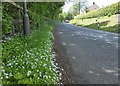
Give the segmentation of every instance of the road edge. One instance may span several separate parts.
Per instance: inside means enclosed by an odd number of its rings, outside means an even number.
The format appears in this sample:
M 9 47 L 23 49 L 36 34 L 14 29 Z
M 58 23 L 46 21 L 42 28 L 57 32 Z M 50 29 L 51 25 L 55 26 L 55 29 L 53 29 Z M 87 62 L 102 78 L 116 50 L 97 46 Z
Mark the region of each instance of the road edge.
M 59 38 L 56 33 L 58 32 L 57 27 L 56 25 L 55 28 L 53 31 L 54 40 L 53 41 L 53 49 L 55 53 L 56 57 L 55 55 L 56 59 L 56 63 L 58 63 L 58 66 L 64 70 L 62 71 L 61 69 L 60 71 L 62 74 L 62 80 L 61 78 L 60 82 L 65 85 L 66 84 L 75 84 L 75 81 L 72 76 L 73 75 L 73 71 L 68 59 L 67 58 L 66 51 L 62 46 L 59 41 L 60 41 Z

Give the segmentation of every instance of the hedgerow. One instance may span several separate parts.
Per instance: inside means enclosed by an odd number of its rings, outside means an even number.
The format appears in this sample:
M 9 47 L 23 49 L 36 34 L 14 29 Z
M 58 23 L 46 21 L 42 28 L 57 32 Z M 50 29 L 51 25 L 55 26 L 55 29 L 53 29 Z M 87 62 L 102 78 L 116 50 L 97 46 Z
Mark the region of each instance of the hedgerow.
M 85 14 L 75 16 L 74 19 L 83 19 L 94 18 L 99 17 L 97 18 L 104 16 L 110 16 L 115 14 L 120 13 L 120 7 L 119 9 L 120 2 L 113 4 L 100 9 L 89 12 Z

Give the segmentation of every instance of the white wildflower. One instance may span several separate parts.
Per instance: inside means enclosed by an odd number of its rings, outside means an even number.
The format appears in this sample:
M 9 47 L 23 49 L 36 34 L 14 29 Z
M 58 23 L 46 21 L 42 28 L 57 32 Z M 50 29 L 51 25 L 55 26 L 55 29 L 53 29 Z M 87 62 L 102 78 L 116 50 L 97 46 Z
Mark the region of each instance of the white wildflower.
M 61 76 L 59 79 L 62 80 Z
M 38 58 L 36 58 L 35 61 L 38 61 Z
M 27 54 L 30 54 L 30 52 L 26 50 Z
M 43 56 L 40 56 L 40 58 L 43 58 Z
M 42 65 L 45 67 L 48 65 L 46 64 Z
M 22 66 L 23 69 L 26 67 Z
M 0 78 L 1 79 L 3 79 L 3 77 Z
M 3 74 L 6 76 L 9 74 L 5 73 Z
M 37 74 L 32 75 L 35 76 Z
M 42 74 L 43 73 L 39 72 L 39 76 L 42 76 Z
M 33 65 L 32 61 L 31 64 L 32 65 Z
M 38 81 L 40 79 L 38 76 Z
M 0 66 L 0 68 L 5 68 L 2 66 Z
M 35 67 L 33 64 L 31 68 L 34 69 Z
M 27 74 L 28 77 L 31 73 L 31 71 L 28 71 Z
M 63 71 L 64 71 L 64 69 L 60 69 Z
M 39 70 L 36 71 L 39 72 Z
M 49 79 L 51 79 L 51 76 L 49 76 Z
M 58 66 L 58 63 L 56 63 L 56 66 Z
M 10 40 L 13 38 L 9 37 L 6 39 Z
M 11 66 L 13 64 L 10 63 L 8 64 L 7 65 L 7 66 Z
M 4 77 L 7 79 L 10 77 L 6 76 Z
M 18 63 L 14 63 L 17 65 L 18 65 Z
M 32 81 L 32 78 L 30 76 L 30 81 Z
M 5 72 L 5 70 L 2 70 L 2 72 Z
M 45 78 L 48 79 L 48 77 L 49 76 L 45 75 Z
M 9 76 L 13 76 L 11 72 L 10 72 Z
M 56 73 L 59 73 L 58 69 L 57 71 L 56 69 Z
M 48 61 L 48 58 L 46 58 L 46 61 Z

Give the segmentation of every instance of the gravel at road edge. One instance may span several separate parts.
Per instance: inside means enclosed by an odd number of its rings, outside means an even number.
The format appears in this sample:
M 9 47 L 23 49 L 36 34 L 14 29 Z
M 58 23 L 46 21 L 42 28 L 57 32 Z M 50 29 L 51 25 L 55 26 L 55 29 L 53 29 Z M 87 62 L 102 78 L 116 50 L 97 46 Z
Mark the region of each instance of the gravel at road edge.
M 72 76 L 73 75 L 72 68 L 66 56 L 68 56 L 66 54 L 66 50 L 63 48 L 59 42 L 59 38 L 56 34 L 57 29 L 56 28 L 53 32 L 54 38 L 54 42 L 53 49 L 56 55 L 56 63 L 58 63 L 58 66 L 63 69 L 65 70 L 61 71 L 60 69 L 60 71 L 62 74 L 62 80 L 60 82 L 63 84 L 75 84 L 75 81 Z

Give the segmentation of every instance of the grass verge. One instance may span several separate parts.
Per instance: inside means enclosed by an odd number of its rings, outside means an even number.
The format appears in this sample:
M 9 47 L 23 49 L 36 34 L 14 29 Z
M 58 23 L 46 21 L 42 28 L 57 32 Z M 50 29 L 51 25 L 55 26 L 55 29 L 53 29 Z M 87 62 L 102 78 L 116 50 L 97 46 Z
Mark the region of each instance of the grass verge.
M 83 21 L 81 20 L 76 20 L 74 19 L 70 21 L 70 23 L 78 26 L 82 26 L 94 29 L 107 31 L 116 33 L 120 33 L 120 32 L 119 28 L 120 24 L 117 23 L 117 20 L 116 15 L 113 15 L 110 17 L 105 16 L 98 19 L 97 18 L 85 19 Z M 98 26 L 98 21 L 99 23 L 99 29 Z
M 2 70 L 2 74 L 1 78 L 2 84 L 49 84 L 47 85 L 54 84 L 58 84 L 59 82 L 59 78 L 60 74 L 58 70 L 58 67 L 54 64 L 55 58 L 55 56 L 52 51 L 52 42 L 53 36 L 51 32 L 53 28 L 53 27 L 49 25 L 45 25 L 40 29 L 34 30 L 30 36 L 26 37 L 20 36 L 16 36 L 12 38 L 7 38 L 2 44 L 2 66 L 0 66 L 1 67 L 0 70 Z

